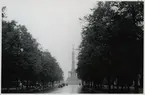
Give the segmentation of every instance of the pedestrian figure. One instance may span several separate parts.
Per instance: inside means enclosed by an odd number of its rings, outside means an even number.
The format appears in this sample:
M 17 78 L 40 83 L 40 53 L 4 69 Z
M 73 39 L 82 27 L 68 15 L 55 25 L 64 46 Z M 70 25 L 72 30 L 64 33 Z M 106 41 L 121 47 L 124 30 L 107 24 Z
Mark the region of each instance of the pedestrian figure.
M 20 90 L 21 90 L 23 85 L 21 81 L 19 79 L 18 81 Z

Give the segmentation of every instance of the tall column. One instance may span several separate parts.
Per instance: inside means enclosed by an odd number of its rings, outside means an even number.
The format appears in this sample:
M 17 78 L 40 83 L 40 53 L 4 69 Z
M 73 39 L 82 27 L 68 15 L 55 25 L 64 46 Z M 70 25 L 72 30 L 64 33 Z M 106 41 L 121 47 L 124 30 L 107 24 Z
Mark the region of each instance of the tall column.
M 75 57 L 74 48 L 73 46 L 72 55 L 72 70 L 70 71 L 74 72 L 75 70 Z

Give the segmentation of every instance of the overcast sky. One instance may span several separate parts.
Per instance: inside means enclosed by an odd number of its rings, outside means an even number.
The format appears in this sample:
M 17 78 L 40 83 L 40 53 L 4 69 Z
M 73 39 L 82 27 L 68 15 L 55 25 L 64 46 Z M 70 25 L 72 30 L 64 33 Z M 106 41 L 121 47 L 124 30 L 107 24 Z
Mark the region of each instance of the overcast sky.
M 43 49 L 48 49 L 49 52 L 56 58 L 64 72 L 65 79 L 68 77 L 68 73 L 71 69 L 72 57 L 72 45 L 75 44 L 75 48 L 79 48 L 78 47 L 81 41 L 81 30 L 82 26 L 79 19 L 86 15 L 90 13 L 90 8 L 93 8 L 96 4 L 96 0 L 3 0 L 3 5 L 7 6 L 7 10 L 6 12 L 9 20 L 15 20 L 20 24 L 25 25 L 30 33 L 32 34 L 34 38 L 36 38 L 38 43 L 40 43 Z M 74 56 L 77 56 L 78 51 L 76 51 L 76 55 Z

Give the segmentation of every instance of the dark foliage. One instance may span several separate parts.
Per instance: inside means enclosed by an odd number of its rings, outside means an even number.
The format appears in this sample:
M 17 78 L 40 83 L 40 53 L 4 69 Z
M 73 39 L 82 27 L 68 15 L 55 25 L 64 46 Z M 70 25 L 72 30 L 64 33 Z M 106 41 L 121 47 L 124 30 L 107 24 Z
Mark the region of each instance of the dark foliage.
M 78 64 L 77 72 L 80 79 L 90 86 L 96 87 L 99 86 L 104 85 L 104 80 L 107 80 L 106 84 L 107 84 L 110 90 L 109 91 L 111 90 L 111 85 L 116 85 L 118 90 L 119 85 L 120 86 L 124 87 L 128 87 L 132 86 L 134 81 L 135 92 L 136 91 L 137 92 L 139 87 L 138 82 L 139 80 L 140 82 L 140 87 L 143 87 L 143 7 L 144 3 L 142 2 L 111 2 L 107 1 L 109 2 L 100 2 L 98 3 L 96 8 L 92 9 L 93 10 L 93 14 L 88 15 L 90 16 L 85 16 L 84 21 L 86 23 L 83 28 L 82 37 L 83 39 L 80 46 L 80 50 L 78 58 L 79 61 Z
M 28 31 L 27 33 L 27 28 L 23 25 L 18 25 L 18 23 L 13 20 L 14 21 L 8 21 L 3 19 L 7 16 L 5 16 L 5 11 L 4 13 L 5 6 L 2 10 L 2 88 L 8 88 L 15 87 L 19 86 L 19 81 L 23 83 L 23 85 L 28 86 L 36 85 L 36 83 L 46 84 L 49 82 L 54 83 L 52 82 L 64 80 L 63 79 L 63 72 L 55 58 L 53 57 L 52 56 L 49 51 L 44 51 L 38 47 L 40 47 L 40 46 L 38 42 L 32 36 Z M 16 84 L 13 83 L 16 82 Z

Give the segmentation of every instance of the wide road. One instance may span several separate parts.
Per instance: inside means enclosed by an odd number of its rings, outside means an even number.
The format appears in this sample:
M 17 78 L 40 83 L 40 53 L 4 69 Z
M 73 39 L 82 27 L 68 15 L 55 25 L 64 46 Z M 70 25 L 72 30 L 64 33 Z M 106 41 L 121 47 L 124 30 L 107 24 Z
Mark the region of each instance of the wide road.
M 67 85 L 69 86 L 65 86 L 62 88 L 57 88 L 50 92 L 51 93 L 79 93 L 81 90 L 81 86 L 77 85 Z

